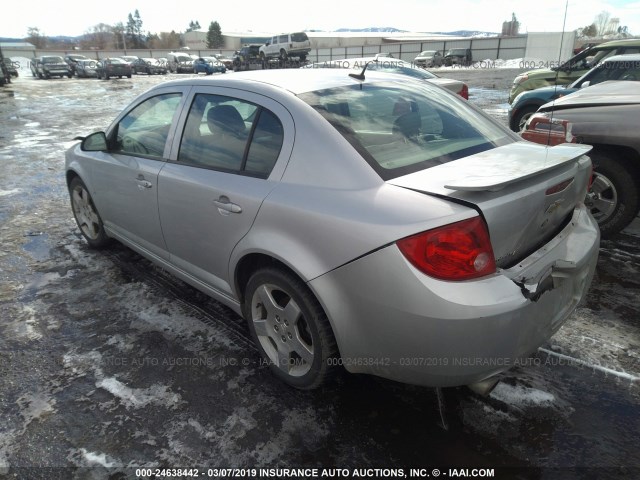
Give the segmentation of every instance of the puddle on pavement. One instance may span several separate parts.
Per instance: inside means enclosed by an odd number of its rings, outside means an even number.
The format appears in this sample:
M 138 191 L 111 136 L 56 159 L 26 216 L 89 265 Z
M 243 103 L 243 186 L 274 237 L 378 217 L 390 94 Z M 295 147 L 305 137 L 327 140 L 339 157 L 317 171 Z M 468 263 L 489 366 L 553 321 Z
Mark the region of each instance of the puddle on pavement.
M 25 234 L 27 241 L 23 244 L 23 248 L 34 260 L 43 261 L 50 258 L 50 247 L 48 243 L 48 236 L 45 232 L 29 232 Z

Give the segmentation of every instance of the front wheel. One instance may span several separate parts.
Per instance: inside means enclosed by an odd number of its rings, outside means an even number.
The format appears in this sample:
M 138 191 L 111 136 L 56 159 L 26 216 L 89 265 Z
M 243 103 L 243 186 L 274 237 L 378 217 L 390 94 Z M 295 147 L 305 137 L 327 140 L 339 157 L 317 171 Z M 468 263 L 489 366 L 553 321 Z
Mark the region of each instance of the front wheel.
M 510 125 L 512 130 L 519 133 L 524 131 L 526 127 L 526 124 L 530 117 L 534 115 L 538 108 L 538 106 L 527 106 L 529 107 L 524 107 L 518 110 L 511 120 Z
M 612 158 L 619 153 L 608 152 L 604 154 L 600 152 L 594 152 L 590 155 L 594 164 L 594 175 L 591 187 L 585 199 L 585 203 L 598 223 L 603 238 L 619 232 L 631 223 L 640 210 L 640 196 L 639 187 L 634 179 L 634 173 L 625 162 Z
M 336 362 L 332 362 L 337 356 L 337 346 L 327 317 L 319 303 L 301 280 L 291 273 L 273 268 L 265 268 L 254 273 L 247 285 L 244 302 L 244 314 L 255 342 L 274 375 L 289 385 L 299 389 L 314 389 L 326 382 L 337 370 Z
M 73 213 L 77 224 L 83 236 L 91 248 L 100 248 L 104 247 L 110 243 L 110 238 L 106 235 L 101 218 L 85 185 L 80 178 L 76 177 L 69 183 L 69 191 Z

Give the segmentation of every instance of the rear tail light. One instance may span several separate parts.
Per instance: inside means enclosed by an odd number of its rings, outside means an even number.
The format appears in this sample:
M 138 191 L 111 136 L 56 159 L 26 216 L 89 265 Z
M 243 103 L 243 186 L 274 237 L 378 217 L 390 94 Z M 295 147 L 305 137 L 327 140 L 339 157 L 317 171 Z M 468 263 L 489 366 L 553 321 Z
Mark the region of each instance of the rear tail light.
M 462 88 L 458 93 L 458 95 L 462 96 L 463 98 L 468 100 L 469 96 L 468 86 L 465 84 L 464 83 Z
M 485 224 L 481 217 L 475 217 L 470 219 L 440 227 L 397 241 L 397 245 L 405 257 L 420 271 L 432 277 L 444 280 L 457 281 L 473 279 L 495 273 L 496 269 L 495 260 L 488 232 Z

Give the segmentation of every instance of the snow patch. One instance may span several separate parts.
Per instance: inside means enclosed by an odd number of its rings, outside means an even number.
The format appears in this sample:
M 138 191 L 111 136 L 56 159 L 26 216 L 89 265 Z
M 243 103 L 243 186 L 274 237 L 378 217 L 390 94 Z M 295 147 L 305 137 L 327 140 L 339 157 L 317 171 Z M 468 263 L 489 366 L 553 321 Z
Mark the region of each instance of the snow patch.
M 17 188 L 9 190 L 0 190 L 0 197 L 4 196 L 8 196 L 13 195 L 19 193 L 21 193 L 22 190 Z
M 113 395 L 119 398 L 126 408 L 140 408 L 149 405 L 153 405 L 164 406 L 168 408 L 176 408 L 182 402 L 180 394 L 170 392 L 169 386 L 155 384 L 150 387 L 142 389 L 138 388 L 131 388 L 111 376 L 107 378 L 99 379 L 96 383 L 96 387 L 105 389 Z
M 99 469 L 86 472 L 89 476 L 83 476 L 80 478 L 112 478 L 108 475 L 104 475 L 105 472 L 100 470 L 100 468 L 123 468 L 122 462 L 121 462 L 104 453 L 99 453 L 90 451 L 85 448 L 81 448 L 79 449 L 71 449 L 67 458 L 70 462 L 78 467 L 92 467 L 92 469 Z
M 25 420 L 24 428 L 32 421 L 38 419 L 47 414 L 55 412 L 54 408 L 56 401 L 50 397 L 42 393 L 35 393 L 33 394 L 29 393 L 18 398 L 17 402 L 21 409 L 21 414 Z
M 508 404 L 518 406 L 549 406 L 556 400 L 553 394 L 540 390 L 519 385 L 514 386 L 504 383 L 499 383 L 490 395 L 493 398 Z

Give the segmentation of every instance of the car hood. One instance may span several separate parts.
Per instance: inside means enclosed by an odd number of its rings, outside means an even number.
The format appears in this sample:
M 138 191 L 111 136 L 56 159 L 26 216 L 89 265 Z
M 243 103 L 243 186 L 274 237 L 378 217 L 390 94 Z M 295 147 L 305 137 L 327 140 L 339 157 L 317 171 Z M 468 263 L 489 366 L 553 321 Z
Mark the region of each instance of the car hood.
M 591 171 L 589 158 L 584 155 L 593 147 L 583 145 L 565 144 L 554 147 L 543 147 L 527 142 L 515 142 L 510 144 L 387 181 L 387 183 L 471 206 L 482 214 L 487 222 L 497 263 L 500 267 L 507 267 L 522 259 L 558 233 L 571 215 L 576 205 L 584 200 Z
M 556 110 L 566 108 L 576 108 L 607 105 L 621 105 L 640 104 L 640 82 L 624 81 L 608 81 L 582 89 L 570 95 L 561 97 L 540 107 L 540 111 Z

